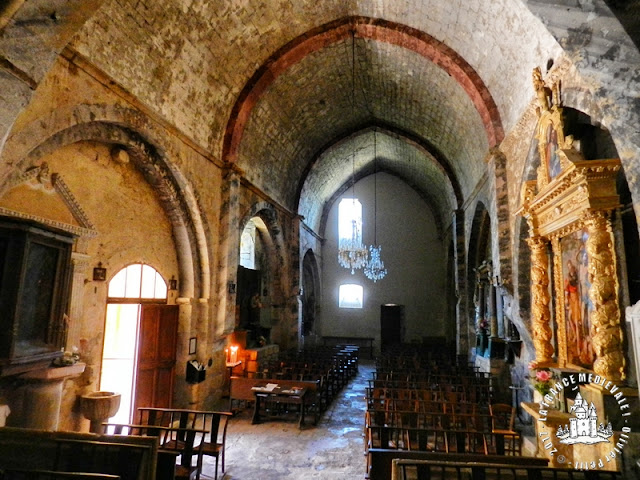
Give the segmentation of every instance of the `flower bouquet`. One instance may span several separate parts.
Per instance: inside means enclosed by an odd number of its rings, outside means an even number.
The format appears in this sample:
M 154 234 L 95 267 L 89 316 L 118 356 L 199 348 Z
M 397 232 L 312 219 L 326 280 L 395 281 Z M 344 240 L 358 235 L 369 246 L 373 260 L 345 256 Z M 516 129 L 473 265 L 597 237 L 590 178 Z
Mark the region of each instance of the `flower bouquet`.
M 547 368 L 541 367 L 534 361 L 529 364 L 530 376 L 535 390 L 540 393 L 543 397 L 549 393 L 553 383 L 553 373 Z

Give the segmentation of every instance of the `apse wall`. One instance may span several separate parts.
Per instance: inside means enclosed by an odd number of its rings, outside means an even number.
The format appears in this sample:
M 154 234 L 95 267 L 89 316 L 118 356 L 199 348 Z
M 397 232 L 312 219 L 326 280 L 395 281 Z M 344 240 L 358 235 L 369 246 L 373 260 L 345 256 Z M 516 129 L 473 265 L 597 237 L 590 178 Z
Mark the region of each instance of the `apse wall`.
M 375 337 L 377 349 L 380 344 L 380 305 L 390 303 L 405 305 L 405 341 L 421 340 L 423 336 L 445 335 L 447 330 L 444 325 L 445 305 L 445 283 L 446 251 L 438 232 L 432 211 L 416 192 L 399 179 L 386 173 L 377 173 L 377 239 L 382 248 L 382 258 L 388 271 L 387 277 L 375 283 L 366 278 L 362 270 L 356 270 L 355 275 L 337 263 L 337 242 L 338 206 L 342 198 L 352 198 L 351 188 L 333 204 L 329 213 L 324 234 L 322 275 L 323 287 L 322 306 L 315 331 L 316 335 Z M 363 241 L 367 246 L 374 242 L 374 176 L 370 175 L 355 185 L 355 195 L 363 205 Z M 338 307 L 338 287 L 344 283 L 357 283 L 364 287 L 363 309 L 347 309 Z

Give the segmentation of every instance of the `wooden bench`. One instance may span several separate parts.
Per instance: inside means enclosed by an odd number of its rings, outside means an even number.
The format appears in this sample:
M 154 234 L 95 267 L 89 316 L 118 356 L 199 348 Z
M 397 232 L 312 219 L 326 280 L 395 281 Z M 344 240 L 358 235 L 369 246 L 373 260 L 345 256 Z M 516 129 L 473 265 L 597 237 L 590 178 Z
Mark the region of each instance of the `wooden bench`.
M 253 402 L 255 399 L 255 395 L 252 389 L 254 386 L 269 383 L 277 384 L 281 387 L 285 388 L 289 388 L 297 386 L 307 389 L 307 393 L 305 397 L 307 412 L 311 411 L 314 416 L 314 425 L 318 421 L 320 410 L 318 395 L 319 381 L 306 381 L 273 379 L 260 379 L 231 376 L 230 399 L 230 410 L 232 408 L 234 400 L 239 401 Z
M 122 480 L 155 480 L 158 451 L 158 439 L 154 437 L 129 436 L 125 437 L 90 433 L 46 431 L 8 427 L 2 427 L 0 431 L 0 469 L 24 469 L 27 465 L 29 469 L 38 470 L 68 472 L 80 472 L 116 475 Z
M 120 476 L 94 473 L 74 472 L 64 472 L 45 470 L 23 468 L 19 469 L 0 469 L 0 479 L 5 480 L 120 480 Z
M 473 463 L 465 461 L 434 461 L 396 459 L 392 460 L 392 480 L 426 480 L 450 478 L 470 478 L 474 480 L 532 480 L 615 480 L 623 478 L 619 472 L 600 470 L 590 470 L 586 471 L 567 468 L 561 468 L 526 464 L 526 461 L 519 465 L 494 464 L 484 461 L 480 463 Z
M 548 461 L 544 458 L 520 456 L 478 455 L 469 453 L 463 454 L 453 453 L 431 452 L 385 449 L 370 448 L 368 451 L 368 476 L 369 480 L 390 480 L 392 473 L 392 465 L 394 459 L 405 459 L 413 461 L 450 462 L 460 462 L 466 464 L 470 462 L 490 464 L 515 465 L 548 466 Z
M 375 338 L 371 337 L 338 336 L 322 336 L 322 345 L 326 346 L 353 345 L 359 347 L 360 350 L 366 352 L 367 356 L 369 359 L 373 358 L 374 353 L 374 349 L 373 345 Z

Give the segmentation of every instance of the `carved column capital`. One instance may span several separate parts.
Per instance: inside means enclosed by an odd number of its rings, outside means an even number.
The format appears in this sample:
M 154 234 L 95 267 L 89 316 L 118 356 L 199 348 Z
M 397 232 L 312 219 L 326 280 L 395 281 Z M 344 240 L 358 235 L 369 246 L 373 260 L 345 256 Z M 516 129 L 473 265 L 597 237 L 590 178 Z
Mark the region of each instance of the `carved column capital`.
M 550 308 L 549 276 L 548 259 L 548 240 L 540 236 L 535 236 L 528 239 L 527 240 L 531 250 L 531 290 L 533 339 L 536 352 L 536 361 L 541 364 L 550 363 L 554 352 L 551 342 L 552 334 L 550 323 L 551 319 Z

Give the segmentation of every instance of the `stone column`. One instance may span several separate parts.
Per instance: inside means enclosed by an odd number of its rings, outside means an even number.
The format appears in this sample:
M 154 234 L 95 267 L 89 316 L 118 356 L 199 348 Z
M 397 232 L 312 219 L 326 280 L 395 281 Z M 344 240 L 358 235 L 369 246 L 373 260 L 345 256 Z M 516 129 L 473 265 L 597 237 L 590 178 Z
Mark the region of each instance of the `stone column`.
M 241 171 L 232 165 L 224 173 L 222 185 L 222 202 L 220 216 L 219 261 L 217 269 L 217 296 L 219 301 L 215 334 L 219 336 L 234 330 L 235 326 L 235 304 L 236 296 L 235 287 L 237 283 L 237 269 L 239 254 L 240 236 L 239 225 L 240 181 Z M 234 285 L 234 289 L 230 289 L 230 285 Z
M 614 250 L 614 241 L 610 219 L 607 212 L 588 212 L 583 218 L 585 227 L 588 233 L 586 248 L 588 256 L 588 272 L 591 285 L 588 293 L 593 306 L 593 310 L 590 315 L 591 326 L 590 330 L 596 359 L 593 366 L 594 372 L 612 382 L 618 382 L 624 379 L 624 371 L 625 365 L 618 299 L 618 287 L 616 257 Z
M 294 316 L 295 331 L 297 339 L 297 344 L 298 348 L 303 348 L 302 307 L 302 283 L 301 279 L 302 271 L 302 261 L 300 247 L 300 239 L 303 217 L 297 215 L 291 219 L 290 238 L 288 253 L 291 265 L 290 271 L 291 275 L 290 283 L 294 297 L 290 307 L 291 311 Z
M 534 236 L 527 240 L 531 250 L 531 296 L 533 339 L 536 352 L 536 361 L 540 364 L 551 363 L 554 350 L 551 343 L 552 333 L 550 324 L 551 318 L 549 303 L 550 305 L 548 256 L 548 242 L 546 238 L 538 236 Z
M 498 335 L 501 339 L 506 337 L 506 328 L 504 314 L 504 306 L 502 292 L 503 294 L 503 287 L 498 284 L 496 288 L 496 295 L 495 299 L 496 303 L 496 313 L 498 329 Z
M 478 284 L 478 294 L 477 321 L 476 328 L 479 329 L 479 325 L 484 319 L 486 315 L 486 300 L 485 283 L 479 276 L 477 280 Z
M 69 321 L 66 341 L 67 345 L 76 346 L 80 346 L 80 328 L 83 317 L 83 306 L 85 279 L 87 278 L 87 271 L 89 266 L 90 256 L 86 254 L 75 251 L 71 255 L 72 265 L 72 277 L 71 296 L 69 306 Z M 87 352 L 79 352 L 82 354 Z
M 488 285 L 489 293 L 489 299 L 488 312 L 490 331 L 490 336 L 494 338 L 498 337 L 498 327 L 496 311 L 496 288 L 493 282 L 489 279 Z
M 454 263 L 455 267 L 454 276 L 457 303 L 455 307 L 457 324 L 456 345 L 457 353 L 461 355 L 469 354 L 470 347 L 475 344 L 475 325 L 470 325 L 469 310 L 467 302 L 465 249 L 464 234 L 464 211 L 461 209 L 454 211 L 453 221 Z M 472 331 L 474 336 L 472 340 L 469 339 Z

